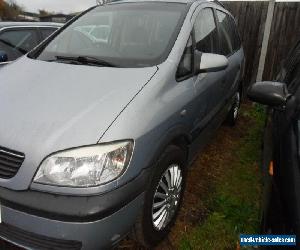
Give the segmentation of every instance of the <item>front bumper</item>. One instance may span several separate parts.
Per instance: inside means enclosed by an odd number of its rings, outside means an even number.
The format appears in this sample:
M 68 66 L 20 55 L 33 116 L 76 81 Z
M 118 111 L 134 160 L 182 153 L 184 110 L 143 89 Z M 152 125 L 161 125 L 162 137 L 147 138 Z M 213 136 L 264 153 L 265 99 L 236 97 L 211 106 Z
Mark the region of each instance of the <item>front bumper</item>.
M 91 222 L 66 222 L 44 218 L 22 212 L 3 206 L 1 207 L 2 219 L 0 226 L 0 238 L 26 249 L 53 249 L 51 250 L 84 249 L 92 250 L 101 249 L 107 249 L 112 247 L 124 237 L 130 230 L 134 224 L 142 206 L 144 197 L 143 193 L 121 209 L 113 214 L 103 219 Z
M 149 175 L 151 168 L 145 170 L 136 178 L 125 185 L 107 193 L 95 196 L 67 196 L 31 191 L 26 191 L 18 192 L 0 188 L 0 195 L 2 222 L 0 225 L 0 238 L 28 249 L 103 249 L 111 247 L 130 231 L 137 218 L 144 201 L 144 192 L 147 185 Z

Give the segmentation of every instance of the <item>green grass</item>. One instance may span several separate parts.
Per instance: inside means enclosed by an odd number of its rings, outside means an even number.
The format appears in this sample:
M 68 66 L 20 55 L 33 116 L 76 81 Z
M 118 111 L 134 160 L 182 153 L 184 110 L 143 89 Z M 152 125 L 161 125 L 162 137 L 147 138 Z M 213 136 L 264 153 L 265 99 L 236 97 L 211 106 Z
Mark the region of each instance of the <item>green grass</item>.
M 231 161 L 230 166 L 226 166 L 217 179 L 212 194 L 207 199 L 207 204 L 210 209 L 210 212 L 204 223 L 198 226 L 191 231 L 184 235 L 180 242 L 180 249 L 202 249 L 209 250 L 236 249 L 239 238 L 239 234 L 254 234 L 259 232 L 260 203 L 261 195 L 261 183 L 260 172 L 258 168 L 261 151 L 261 138 L 265 117 L 263 108 L 259 106 L 255 106 L 246 111 L 241 114 L 249 121 L 249 126 L 247 126 L 245 135 L 240 139 L 232 151 L 233 153 L 233 161 Z

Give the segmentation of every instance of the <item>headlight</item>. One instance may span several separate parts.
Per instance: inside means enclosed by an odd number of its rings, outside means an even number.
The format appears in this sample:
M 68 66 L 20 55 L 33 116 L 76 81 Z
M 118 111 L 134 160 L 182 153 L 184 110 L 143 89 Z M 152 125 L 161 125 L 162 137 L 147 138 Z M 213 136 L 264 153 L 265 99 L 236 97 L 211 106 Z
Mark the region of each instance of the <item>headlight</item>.
M 50 156 L 43 161 L 34 179 L 34 182 L 39 183 L 59 186 L 82 187 L 96 186 L 110 182 L 114 180 L 123 174 L 130 160 L 133 149 L 133 141 L 126 141 L 124 142 L 119 142 L 108 144 L 102 144 L 63 151 Z

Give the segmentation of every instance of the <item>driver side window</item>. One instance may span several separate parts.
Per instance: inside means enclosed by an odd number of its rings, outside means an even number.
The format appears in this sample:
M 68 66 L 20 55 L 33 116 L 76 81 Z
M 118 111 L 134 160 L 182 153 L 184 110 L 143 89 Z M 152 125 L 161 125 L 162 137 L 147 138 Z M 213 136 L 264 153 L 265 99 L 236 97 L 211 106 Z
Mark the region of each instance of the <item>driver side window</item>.
M 211 8 L 206 8 L 202 10 L 201 10 L 196 19 L 194 26 L 195 33 L 196 49 L 201 52 L 206 53 L 217 53 L 218 51 L 218 34 L 214 16 L 213 11 Z
M 201 10 L 196 19 L 194 26 L 194 32 L 195 48 L 199 51 L 205 53 L 218 53 L 218 34 L 214 16 L 212 8 L 206 8 Z M 180 81 L 185 79 L 191 76 L 193 72 L 193 59 L 194 49 L 192 36 L 190 36 L 188 42 L 177 71 L 176 78 Z

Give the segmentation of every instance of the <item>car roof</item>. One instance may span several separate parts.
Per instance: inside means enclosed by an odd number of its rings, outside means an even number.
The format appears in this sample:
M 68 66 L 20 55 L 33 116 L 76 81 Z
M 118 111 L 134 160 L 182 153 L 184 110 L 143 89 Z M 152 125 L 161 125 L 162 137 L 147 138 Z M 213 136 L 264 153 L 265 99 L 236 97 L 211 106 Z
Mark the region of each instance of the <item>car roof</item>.
M 218 0 L 111 0 L 107 5 L 122 3 L 143 3 L 152 2 L 171 3 L 180 3 L 190 5 L 194 3 L 198 3 L 200 4 L 204 3 L 208 3 L 208 2 L 216 5 L 225 10 L 227 10 L 226 9 L 223 3 L 222 3 Z
M 207 2 L 207 0 L 112 0 L 109 4 L 124 3 L 137 2 L 135 3 L 155 2 L 159 2 L 176 3 L 184 3 L 186 4 L 196 2 Z
M 14 27 L 37 27 L 41 26 L 52 27 L 58 27 L 58 28 L 63 26 L 64 25 L 59 23 L 43 22 L 0 22 L 0 30 L 1 28 Z

